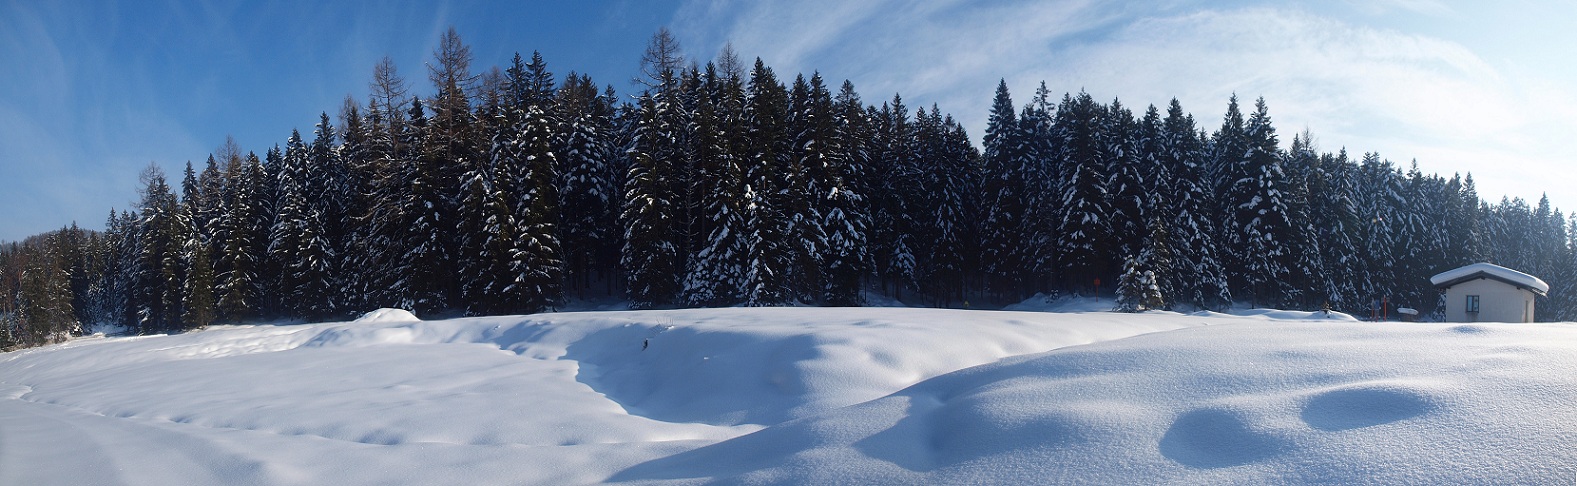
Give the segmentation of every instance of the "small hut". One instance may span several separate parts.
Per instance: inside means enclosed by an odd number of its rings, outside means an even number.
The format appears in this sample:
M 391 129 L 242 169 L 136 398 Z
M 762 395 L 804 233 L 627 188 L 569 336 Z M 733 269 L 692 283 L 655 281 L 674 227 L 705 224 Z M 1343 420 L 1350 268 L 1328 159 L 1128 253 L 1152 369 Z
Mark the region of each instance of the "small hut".
M 1489 263 L 1475 263 L 1438 274 L 1431 278 L 1431 283 L 1445 292 L 1445 321 L 1450 322 L 1534 322 L 1534 299 L 1547 294 L 1549 285 L 1535 276 Z

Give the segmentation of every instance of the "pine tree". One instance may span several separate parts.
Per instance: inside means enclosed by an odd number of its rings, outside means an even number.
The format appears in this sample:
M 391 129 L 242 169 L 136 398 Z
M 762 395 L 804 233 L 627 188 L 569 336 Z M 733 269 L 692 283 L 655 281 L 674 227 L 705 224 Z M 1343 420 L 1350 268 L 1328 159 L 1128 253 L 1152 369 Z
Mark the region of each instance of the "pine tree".
M 1140 156 L 1140 128 L 1134 119 L 1132 112 L 1114 99 L 1106 111 L 1103 125 L 1099 133 L 1102 152 L 1100 159 L 1107 165 L 1103 172 L 1108 178 L 1104 185 L 1107 190 L 1111 239 L 1115 245 L 1116 255 L 1134 255 L 1139 251 L 1146 234 L 1147 206 L 1146 188 L 1151 183 L 1144 179 L 1144 170 Z
M 788 211 L 790 188 L 788 178 L 793 177 L 788 166 L 790 139 L 785 125 L 788 94 L 773 72 L 758 58 L 751 72 L 745 113 L 749 129 L 749 149 L 745 152 L 744 175 L 746 183 L 744 214 L 746 223 L 746 239 L 745 304 L 757 306 L 782 305 L 794 297 L 789 274 L 793 264 L 793 250 L 789 248 L 792 228 Z
M 1115 294 L 1115 302 L 1114 311 L 1134 313 L 1144 310 L 1141 301 L 1144 297 L 1144 273 L 1135 258 L 1129 257 L 1124 260 L 1123 270 L 1119 278 Z
M 1285 197 L 1286 177 L 1281 166 L 1277 139 L 1262 98 L 1256 104 L 1256 111 L 1239 132 L 1235 96 L 1229 106 L 1227 118 L 1217 136 L 1217 165 L 1225 176 L 1223 206 L 1225 225 L 1222 232 L 1227 250 L 1226 266 L 1234 288 L 1250 296 L 1254 304 L 1278 305 L 1290 297 L 1291 289 L 1286 287 L 1289 271 L 1286 260 L 1290 257 L 1286 244 L 1292 225 L 1288 215 Z M 1243 151 L 1233 152 L 1240 145 Z
M 855 93 L 852 83 L 845 81 L 834 103 L 837 144 L 830 153 L 827 171 L 829 185 L 826 198 L 823 227 L 827 235 L 826 254 L 823 258 L 825 282 L 821 299 L 828 305 L 841 306 L 855 306 L 863 303 L 862 278 L 869 273 L 871 265 L 868 249 L 868 237 L 870 222 L 868 201 L 861 186 L 868 157 L 865 144 L 869 137 L 869 124 L 859 96 Z
M 538 312 L 557 308 L 563 297 L 563 263 L 557 223 L 559 211 L 558 170 L 555 156 L 551 149 L 551 123 L 544 110 L 531 106 L 524 115 L 519 132 L 525 156 L 521 161 L 524 171 L 519 181 L 519 204 L 515 218 L 518 223 L 518 244 L 512 269 L 516 276 L 514 290 L 520 295 L 522 308 L 527 312 Z
M 790 246 L 790 287 L 798 301 L 817 302 L 824 287 L 822 271 L 828 244 L 825 222 L 826 198 L 832 184 L 829 168 L 839 150 L 831 95 L 819 73 L 814 73 L 808 82 L 801 76 L 796 78 L 790 94 L 788 120 L 790 135 L 790 163 L 788 167 L 788 184 L 784 194 Z
M 1343 149 L 1338 155 L 1325 154 L 1320 157 L 1318 166 L 1311 174 L 1309 185 L 1311 198 L 1309 212 L 1315 240 L 1319 242 L 1321 274 L 1316 279 L 1321 286 L 1316 288 L 1314 297 L 1324 299 L 1319 306 L 1329 305 L 1333 308 L 1349 312 L 1361 312 L 1367 303 L 1363 299 L 1359 284 L 1365 272 L 1356 236 L 1361 226 L 1354 195 L 1357 190 L 1356 167 L 1347 158 Z
M 409 145 L 412 149 L 405 164 L 398 211 L 404 218 L 403 223 L 388 228 L 396 233 L 397 242 L 394 246 L 396 265 L 391 277 L 396 279 L 392 287 L 397 296 L 396 305 L 423 314 L 446 312 L 454 308 L 459 283 L 453 272 L 455 257 L 452 253 L 450 233 L 454 230 L 453 211 L 449 209 L 452 200 L 445 181 L 447 144 L 436 128 L 430 128 L 419 103 L 414 101 L 409 124 Z
M 263 290 L 260 273 L 264 262 L 267 240 L 266 216 L 260 197 L 268 177 L 256 155 L 250 155 L 237 178 L 231 179 L 228 187 L 231 203 L 222 218 L 227 236 L 218 258 L 218 268 L 223 269 L 216 274 L 218 297 L 216 319 L 220 322 L 242 322 L 259 317 L 258 308 Z
M 179 321 L 181 329 L 200 328 L 210 324 L 215 320 L 216 308 L 214 293 L 213 267 L 206 238 L 201 230 L 204 225 L 199 222 L 208 211 L 205 207 L 207 199 L 193 173 L 192 166 L 188 162 L 182 184 L 183 198 L 177 222 L 180 248 L 180 273 L 183 279 L 179 284 L 181 297 Z
M 1185 303 L 1201 309 L 1223 309 L 1231 305 L 1231 299 L 1224 271 L 1217 252 L 1217 214 L 1212 209 L 1215 205 L 1210 183 L 1207 176 L 1205 147 L 1197 132 L 1194 118 L 1184 114 L 1178 101 L 1174 98 L 1169 105 L 1167 117 L 1163 120 L 1158 162 L 1168 167 L 1172 189 L 1166 198 L 1170 202 L 1168 206 L 1170 225 L 1176 264 L 1180 271 L 1170 279 L 1164 274 L 1160 275 L 1164 286 L 1173 289 L 1173 303 Z
M 668 96 L 659 90 L 645 93 L 640 99 L 639 116 L 629 170 L 626 180 L 621 216 L 625 244 L 621 253 L 621 263 L 627 273 L 627 291 L 633 308 L 642 309 L 672 305 L 678 299 L 680 266 L 677 237 L 677 208 L 672 200 L 676 192 L 668 185 L 674 172 L 675 132 L 678 128 L 668 124 L 671 118 L 666 112 L 672 108 Z
M 1026 293 L 1032 290 L 1050 291 L 1054 281 L 1062 278 L 1063 270 L 1057 261 L 1060 256 L 1057 244 L 1063 209 L 1059 175 L 1063 167 L 1061 152 L 1065 146 L 1054 116 L 1057 109 L 1050 98 L 1050 92 L 1042 81 L 1031 102 L 1023 107 L 1018 121 L 1019 143 L 1013 153 L 1018 157 L 1009 163 L 1011 167 L 1022 172 L 1025 189 L 1020 231 L 1025 241 L 1024 255 L 1026 272 Z M 1071 97 L 1065 96 L 1063 106 L 1072 106 Z
M 875 273 L 883 291 L 901 298 L 905 289 L 916 287 L 917 266 L 914 236 L 915 220 L 911 205 L 921 202 L 918 165 L 915 159 L 915 130 L 901 98 L 895 94 L 894 99 L 870 115 L 875 122 L 873 129 L 874 148 L 866 185 L 872 195 L 871 220 L 872 248 Z
M 1023 251 L 1032 245 L 1023 233 L 1026 213 L 1026 178 L 1019 151 L 1024 143 L 1007 85 L 1003 79 L 997 88 L 984 138 L 983 168 L 984 212 L 982 216 L 982 237 L 981 270 L 986 276 L 986 286 L 997 300 L 1011 299 L 1022 292 L 1028 263 Z
M 1146 280 L 1142 286 L 1144 298 L 1140 300 L 1143 307 L 1149 309 L 1169 309 L 1171 298 L 1177 290 L 1172 286 L 1178 277 L 1174 248 L 1176 246 L 1169 228 L 1169 221 L 1159 216 L 1152 216 L 1147 224 L 1148 228 L 1138 260 L 1143 269 Z
M 307 181 L 314 176 L 308 151 L 298 133 L 293 132 L 287 143 L 281 168 L 277 175 L 278 185 L 277 214 L 269 238 L 269 255 L 280 269 L 280 277 L 274 288 L 275 294 L 283 300 L 285 314 L 291 318 L 315 320 L 331 316 L 334 269 L 331 264 L 335 257 L 327 236 L 322 212 L 311 204 L 318 194 Z
M 1359 242 L 1363 263 L 1363 272 L 1359 279 L 1360 284 L 1359 295 L 1364 296 L 1365 309 L 1375 308 L 1371 303 L 1378 303 L 1390 295 L 1396 282 L 1395 255 L 1397 230 L 1394 224 L 1400 219 L 1396 213 L 1402 205 L 1402 190 L 1401 177 L 1390 161 L 1382 159 L 1377 153 L 1366 153 L 1360 163 L 1357 183 L 1360 189 L 1354 192 L 1360 221 Z
M 1108 169 L 1110 165 L 1103 159 L 1108 153 L 1103 145 L 1102 128 L 1108 112 L 1082 91 L 1076 98 L 1065 99 L 1062 108 L 1058 110 L 1056 126 L 1061 142 L 1061 169 L 1057 191 L 1060 195 L 1057 239 L 1055 243 L 1064 278 L 1064 288 L 1080 291 L 1090 290 L 1094 280 L 1107 275 L 1109 255 L 1108 250 L 1113 241 Z
M 615 201 L 619 198 L 613 174 L 616 159 L 612 107 L 598 92 L 597 86 L 586 76 L 575 77 L 572 73 L 559 93 L 559 104 L 564 123 L 564 133 L 560 147 L 557 151 L 561 168 L 560 194 L 561 200 L 560 232 L 569 292 L 584 296 L 596 281 L 612 280 L 617 260 L 617 233 L 613 231 Z
M 683 285 L 684 301 L 693 306 L 711 306 L 728 305 L 744 301 L 746 246 L 744 212 L 744 183 L 738 150 L 748 146 L 744 130 L 744 90 L 738 78 L 718 76 L 715 66 L 708 64 L 703 84 L 705 92 L 697 96 L 698 102 L 694 118 L 695 135 L 692 140 L 698 173 L 695 181 L 698 186 L 694 193 L 700 198 L 702 228 L 706 235 L 694 256 L 690 258 Z
M 151 165 L 141 174 L 144 182 L 136 234 L 140 241 L 135 247 L 137 263 L 133 270 L 128 297 L 135 329 L 140 334 L 177 331 L 181 298 L 180 283 L 184 280 L 181 274 L 181 257 L 180 246 L 184 241 L 179 234 L 179 205 L 162 172 L 156 165 Z
M 460 213 L 468 216 L 462 219 L 459 233 L 462 277 L 462 295 L 469 314 L 482 315 L 507 312 L 505 289 L 512 285 L 515 276 L 512 270 L 517 242 L 515 211 L 511 203 L 518 200 L 519 173 L 523 150 L 514 124 L 501 119 L 494 126 L 489 162 L 472 164 L 463 176 L 461 187 Z

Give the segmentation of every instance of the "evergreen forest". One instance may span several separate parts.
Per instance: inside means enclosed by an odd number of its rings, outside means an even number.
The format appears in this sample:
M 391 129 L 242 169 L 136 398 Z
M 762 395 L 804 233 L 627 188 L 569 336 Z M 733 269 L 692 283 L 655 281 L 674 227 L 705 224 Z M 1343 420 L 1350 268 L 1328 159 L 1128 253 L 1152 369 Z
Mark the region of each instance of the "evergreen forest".
M 1038 296 L 1108 295 L 1120 309 L 1225 309 L 1235 304 L 1309 310 L 1328 308 L 1368 317 L 1377 302 L 1437 313 L 1440 297 L 1429 276 L 1471 262 L 1491 262 L 1539 276 L 1552 285 L 1537 314 L 1541 320 L 1577 320 L 1577 226 L 1546 200 L 1480 199 L 1471 174 L 1445 177 L 1370 154 L 1322 151 L 1311 132 L 1277 133 L 1266 100 L 1226 100 L 1224 116 L 1198 121 L 1174 99 L 1163 107 L 1104 102 L 1083 91 L 1056 96 L 1044 84 L 1016 102 L 1005 82 L 998 84 L 980 145 L 938 106 L 911 106 L 899 95 L 867 102 L 848 81 L 832 85 L 818 74 L 779 75 L 759 59 L 747 64 L 730 47 L 711 60 L 688 58 L 666 29 L 651 37 L 633 96 L 571 71 L 556 75 L 540 55 L 516 55 L 501 68 L 473 69 L 471 51 L 451 28 L 426 68 L 430 89 L 420 94 L 388 58 L 374 67 L 366 100 L 350 97 L 307 132 L 292 131 L 279 145 L 247 151 L 228 140 L 204 161 L 169 176 L 152 163 L 143 173 L 136 207 L 110 211 L 103 232 L 69 227 L 0 246 L 0 347 L 34 346 L 107 324 L 140 334 L 180 332 L 213 324 L 339 320 L 381 307 L 407 308 L 424 317 L 535 313 L 582 301 L 624 301 L 634 308 L 815 305 L 852 306 L 899 301 L 913 305 L 994 308 Z

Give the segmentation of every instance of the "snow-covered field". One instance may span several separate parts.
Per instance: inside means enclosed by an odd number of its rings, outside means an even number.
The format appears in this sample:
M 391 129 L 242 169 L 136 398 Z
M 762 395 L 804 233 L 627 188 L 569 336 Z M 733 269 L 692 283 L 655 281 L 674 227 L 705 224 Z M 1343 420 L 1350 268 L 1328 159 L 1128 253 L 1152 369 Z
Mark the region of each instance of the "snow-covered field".
M 1253 483 L 1572 484 L 1577 465 L 1577 326 L 1566 324 L 1417 324 L 1356 322 L 1344 317 L 1268 310 L 1237 316 L 1213 314 L 987 311 L 881 308 L 772 308 L 578 313 L 420 321 L 400 311 L 384 311 L 353 322 L 281 326 L 230 326 L 173 336 L 78 339 L 64 344 L 0 355 L 0 484 L 572 484 L 614 482 L 850 484 L 1249 484 Z

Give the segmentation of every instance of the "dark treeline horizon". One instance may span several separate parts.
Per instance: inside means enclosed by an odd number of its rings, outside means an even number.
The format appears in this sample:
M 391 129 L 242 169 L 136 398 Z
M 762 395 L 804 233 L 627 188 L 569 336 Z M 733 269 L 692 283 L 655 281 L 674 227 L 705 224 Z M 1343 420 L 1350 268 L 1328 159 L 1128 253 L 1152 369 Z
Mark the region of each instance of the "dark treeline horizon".
M 626 97 L 571 70 L 559 81 L 540 55 L 516 56 L 504 68 L 472 69 L 470 50 L 451 28 L 426 68 L 433 94 L 418 96 L 390 59 L 375 66 L 365 102 L 351 97 L 304 135 L 298 131 L 260 154 L 227 141 L 201 165 L 188 163 L 176 182 L 150 163 L 134 210 L 111 211 L 104 232 L 69 227 L 0 246 L 0 347 L 39 345 L 83 331 L 85 324 L 113 324 L 141 334 L 185 331 L 210 324 L 341 319 L 382 306 L 409 309 L 424 317 L 531 313 L 557 309 L 569 300 L 626 299 L 636 308 L 808 305 L 859 306 L 872 296 L 931 306 L 995 308 L 1036 296 L 1116 294 L 1119 309 L 1225 309 L 1237 304 L 1313 310 L 1325 307 L 1366 316 L 1377 300 L 1434 314 L 1441 298 L 1427 278 L 1465 263 L 1488 261 L 1537 275 L 1552 285 L 1538 315 L 1541 320 L 1571 320 L 1577 312 L 1571 290 L 1577 261 L 1572 224 L 1543 197 L 1533 206 L 1521 198 L 1481 201 L 1471 176 L 1424 174 L 1415 162 L 1405 169 L 1373 153 L 1322 152 L 1307 129 L 1283 150 L 1264 98 L 1245 109 L 1233 95 L 1219 124 L 1196 121 L 1174 98 L 1165 108 L 1099 102 L 1083 91 L 1055 96 L 1043 83 L 1019 106 L 1004 81 L 998 85 L 980 149 L 959 123 L 935 106 L 910 108 L 899 94 L 878 104 L 865 102 L 848 81 L 832 87 L 816 73 L 782 79 L 761 61 L 745 64 L 729 46 L 707 63 L 686 58 L 665 28 L 654 35 L 642 59 L 638 94 Z

